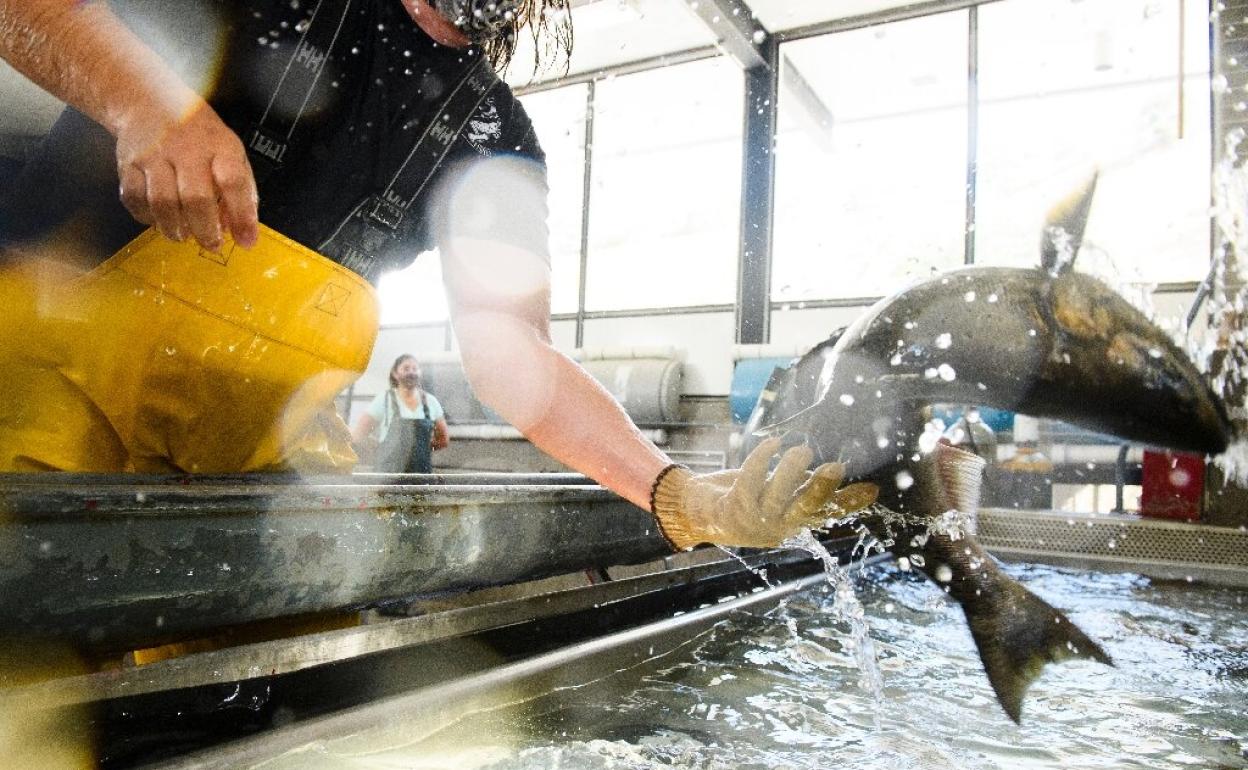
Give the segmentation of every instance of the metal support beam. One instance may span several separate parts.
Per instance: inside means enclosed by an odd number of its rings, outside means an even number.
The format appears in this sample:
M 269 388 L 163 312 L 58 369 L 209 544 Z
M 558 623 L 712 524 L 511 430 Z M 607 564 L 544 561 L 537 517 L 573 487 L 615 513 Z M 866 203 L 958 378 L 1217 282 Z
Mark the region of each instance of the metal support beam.
M 979 39 L 978 6 L 972 6 L 968 11 L 968 45 L 967 154 L 966 201 L 964 231 L 964 264 L 975 264 L 975 248 L 977 224 L 977 197 L 979 142 Z
M 770 36 L 757 21 L 750 6 L 743 0 L 686 0 L 687 6 L 713 33 L 719 46 L 745 70 L 770 65 L 761 49 Z
M 828 106 L 802 74 L 799 67 L 787 56 L 783 56 L 781 60 L 780 75 L 780 84 L 791 113 L 799 123 L 808 136 L 827 152 L 831 152 L 833 148 L 832 133 L 835 118 Z
M 586 88 L 585 120 L 583 139 L 584 155 L 582 185 L 582 204 L 578 280 L 578 293 L 575 332 L 575 345 L 578 349 L 584 346 L 584 338 L 588 256 L 589 244 L 589 223 L 592 182 L 596 81 L 588 81 Z
M 745 93 L 742 192 L 736 323 L 736 343 L 741 344 L 761 344 L 769 341 L 770 301 L 775 166 L 774 149 L 777 124 L 778 44 L 768 36 L 760 47 L 766 64 L 745 70 Z

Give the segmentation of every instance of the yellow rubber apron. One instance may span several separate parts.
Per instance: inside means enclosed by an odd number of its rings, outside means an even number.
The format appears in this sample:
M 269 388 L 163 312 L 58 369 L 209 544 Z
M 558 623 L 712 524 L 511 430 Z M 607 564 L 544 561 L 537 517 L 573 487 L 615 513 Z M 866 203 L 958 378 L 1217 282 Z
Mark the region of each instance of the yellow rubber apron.
M 0 386 L 8 396 L 0 405 L 0 470 L 130 471 L 211 473 L 285 469 L 320 471 L 349 469 L 356 461 L 347 429 L 333 408 L 333 398 L 364 372 L 379 325 L 375 290 L 356 274 L 263 226 L 258 244 L 248 251 L 228 240 L 218 254 L 201 249 L 193 242 L 175 243 L 150 229 L 95 270 L 76 277 L 49 263 L 19 264 L 0 273 Z

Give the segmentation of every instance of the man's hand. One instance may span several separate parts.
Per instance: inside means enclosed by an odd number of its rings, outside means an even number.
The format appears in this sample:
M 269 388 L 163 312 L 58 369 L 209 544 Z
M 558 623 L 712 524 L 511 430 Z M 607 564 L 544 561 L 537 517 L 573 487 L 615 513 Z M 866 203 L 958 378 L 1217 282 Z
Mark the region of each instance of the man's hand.
M 16 34 L 0 34 L 0 57 L 37 84 L 97 122 L 116 137 L 121 199 L 134 217 L 145 224 L 156 224 L 168 237 L 180 240 L 192 235 L 205 248 L 219 249 L 226 229 L 242 245 L 250 247 L 258 237 L 256 184 L 241 141 L 197 94 L 162 59 L 115 16 L 108 3 L 73 0 L 0 0 L 0 29 Z
M 172 117 L 145 115 L 124 123 L 117 132 L 117 156 L 121 201 L 139 222 L 156 225 L 167 238 L 180 241 L 191 235 L 205 248 L 216 252 L 223 243 L 223 230 L 228 230 L 236 242 L 246 247 L 254 245 L 258 236 L 257 198 L 256 183 L 242 143 L 207 104 L 199 100 L 182 115 Z
M 774 472 L 768 475 L 771 458 L 780 450 L 780 439 L 773 438 L 760 443 L 739 468 L 699 476 L 680 466 L 667 470 L 656 485 L 652 508 L 665 534 L 677 548 L 685 549 L 704 542 L 727 546 L 770 547 L 779 545 L 802 529 L 821 527 L 828 519 L 840 517 L 873 504 L 879 491 L 873 484 L 859 483 L 840 489 L 845 467 L 839 463 L 826 463 L 812 472 L 807 470 L 813 458 L 813 450 L 803 445 L 786 450 Z

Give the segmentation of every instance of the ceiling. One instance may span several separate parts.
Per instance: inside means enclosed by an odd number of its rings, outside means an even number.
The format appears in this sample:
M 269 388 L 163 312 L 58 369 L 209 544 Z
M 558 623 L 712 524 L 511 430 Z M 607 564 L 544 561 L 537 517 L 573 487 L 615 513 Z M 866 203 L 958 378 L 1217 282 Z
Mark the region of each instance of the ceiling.
M 721 42 L 715 32 L 689 6 L 698 2 L 730 4 L 733 0 L 571 0 L 576 42 L 567 75 L 578 75 L 714 46 Z M 777 32 L 912 4 L 903 0 L 738 0 L 750 8 L 765 32 Z M 35 135 L 45 130 L 60 108 L 59 102 L 43 94 L 0 62 L 0 105 L 22 105 L 21 109 L 0 110 L 0 135 Z M 562 69 L 533 73 L 534 48 L 531 40 L 522 37 L 506 79 L 514 85 L 553 80 L 564 75 Z
M 717 35 L 690 9 L 690 4 L 719 2 L 728 5 L 731 0 L 572 0 L 572 15 L 575 33 L 575 44 L 567 75 L 579 75 L 715 45 L 720 42 Z M 751 9 L 757 21 L 765 31 L 773 33 L 914 4 L 913 0 L 739 0 Z M 514 86 L 555 79 L 563 74 L 562 70 L 533 73 L 533 45 L 531 39 L 521 39 L 507 78 Z

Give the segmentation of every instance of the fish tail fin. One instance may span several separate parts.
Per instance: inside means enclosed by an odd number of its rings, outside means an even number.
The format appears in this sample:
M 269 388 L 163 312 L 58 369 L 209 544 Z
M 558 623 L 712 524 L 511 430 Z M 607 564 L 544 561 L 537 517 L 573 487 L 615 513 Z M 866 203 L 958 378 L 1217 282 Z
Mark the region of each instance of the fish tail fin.
M 1015 723 L 1021 723 L 1022 700 L 1027 689 L 1048 663 L 1080 658 L 1114 665 L 1107 653 L 1062 613 L 1011 579 L 1000 574 L 999 589 L 987 602 L 963 602 L 963 607 L 985 671 L 1002 707 Z

